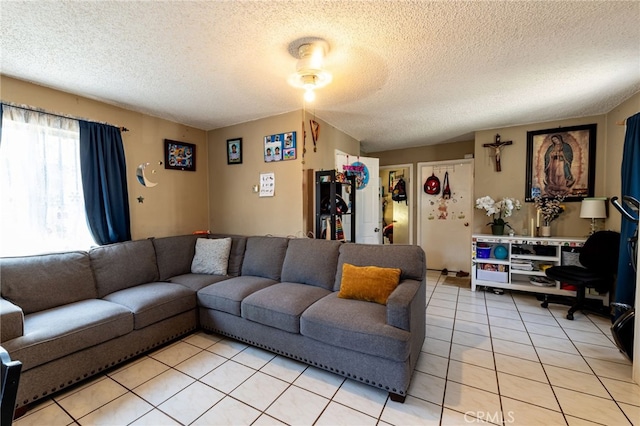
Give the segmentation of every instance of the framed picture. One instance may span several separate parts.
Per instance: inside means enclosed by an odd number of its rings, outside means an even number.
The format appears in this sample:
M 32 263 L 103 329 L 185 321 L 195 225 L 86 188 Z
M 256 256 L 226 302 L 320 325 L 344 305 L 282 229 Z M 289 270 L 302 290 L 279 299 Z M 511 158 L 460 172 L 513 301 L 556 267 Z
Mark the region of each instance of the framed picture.
M 227 140 L 227 164 L 242 164 L 242 138 L 231 139 Z
M 538 196 L 545 197 L 552 197 L 561 196 L 566 201 L 579 201 L 586 197 L 594 197 L 595 180 L 596 124 L 575 126 L 527 132 L 527 149 L 525 201 L 529 202 Z
M 390 171 L 389 173 L 388 186 L 388 190 L 390 194 L 393 190 L 395 183 L 395 179 L 396 171 Z
M 283 133 L 265 136 L 264 139 L 264 162 L 270 162 L 292 160 L 297 159 L 296 144 L 296 132 L 290 132 L 286 133 Z
M 165 139 L 165 169 L 170 169 L 186 171 L 196 171 L 196 144 L 181 142 Z

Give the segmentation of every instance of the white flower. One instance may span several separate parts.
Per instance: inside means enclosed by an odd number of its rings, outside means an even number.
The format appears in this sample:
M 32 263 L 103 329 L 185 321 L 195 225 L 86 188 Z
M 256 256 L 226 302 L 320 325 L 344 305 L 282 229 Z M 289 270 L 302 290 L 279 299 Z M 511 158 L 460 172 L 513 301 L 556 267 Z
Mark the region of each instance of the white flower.
M 476 200 L 476 208 L 485 210 L 488 217 L 489 216 L 493 216 L 493 222 L 489 224 L 507 224 L 503 218 L 510 217 L 513 213 L 513 209 L 518 210 L 521 208 L 521 204 L 519 200 L 512 198 L 506 197 L 497 202 L 489 196 L 484 196 Z

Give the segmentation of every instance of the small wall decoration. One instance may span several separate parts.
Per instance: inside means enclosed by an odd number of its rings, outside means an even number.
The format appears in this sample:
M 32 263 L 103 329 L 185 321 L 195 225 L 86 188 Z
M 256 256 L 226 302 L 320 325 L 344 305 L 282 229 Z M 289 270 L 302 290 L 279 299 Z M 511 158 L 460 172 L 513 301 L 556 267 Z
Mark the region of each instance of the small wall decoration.
M 268 173 L 260 173 L 260 188 L 259 197 L 273 197 L 275 193 L 275 173 L 272 172 Z
M 536 197 L 564 197 L 564 201 L 579 201 L 586 197 L 594 197 L 595 180 L 596 124 L 584 125 L 527 132 L 527 151 L 525 200 L 530 203 Z
M 242 164 L 242 138 L 237 138 L 233 139 L 227 139 L 227 164 Z
M 388 182 L 389 180 L 388 189 L 389 187 L 388 191 L 391 193 L 396 183 L 396 171 L 390 171 L 389 173 L 389 177 Z
M 186 171 L 196 171 L 196 145 L 193 144 L 166 139 L 164 140 L 165 146 L 165 169 L 170 169 Z
M 264 161 L 267 162 L 293 160 L 297 158 L 296 151 L 296 132 L 290 132 L 286 133 L 283 133 L 266 136 L 264 138 Z

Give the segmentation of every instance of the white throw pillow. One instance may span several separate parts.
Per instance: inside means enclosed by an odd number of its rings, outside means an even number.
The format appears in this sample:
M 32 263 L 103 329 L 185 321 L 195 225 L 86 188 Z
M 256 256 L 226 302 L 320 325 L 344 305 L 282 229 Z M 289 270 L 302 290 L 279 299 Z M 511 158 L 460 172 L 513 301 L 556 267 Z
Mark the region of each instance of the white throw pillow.
M 232 242 L 231 238 L 213 239 L 199 238 L 196 240 L 195 255 L 191 267 L 191 272 L 196 273 L 218 275 L 227 275 L 228 261 Z

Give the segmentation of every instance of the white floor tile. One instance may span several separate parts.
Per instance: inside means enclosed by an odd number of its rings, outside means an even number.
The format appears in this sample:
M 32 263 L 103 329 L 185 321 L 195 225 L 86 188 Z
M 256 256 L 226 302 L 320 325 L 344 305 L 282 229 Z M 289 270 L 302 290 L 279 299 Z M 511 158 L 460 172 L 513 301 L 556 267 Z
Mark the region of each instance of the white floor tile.
M 452 381 L 485 390 L 498 394 L 497 378 L 496 373 L 493 369 L 488 369 L 471 364 L 459 362 L 460 361 L 451 360 L 449 366 L 447 377 L 447 381 Z
M 454 317 L 442 317 L 438 315 L 432 315 L 426 312 L 425 317 L 425 323 L 429 325 L 433 325 L 446 328 L 452 329 L 454 325 Z
M 266 410 L 268 406 L 280 396 L 290 384 L 260 372 L 258 372 L 248 379 L 229 394 L 231 396 L 257 409 L 262 411 Z
M 192 426 L 222 426 L 233 425 L 240 426 L 244 425 L 249 426 L 261 415 L 261 412 L 233 398 L 226 396 L 194 422 Z M 275 421 L 271 424 L 277 423 Z
M 525 326 L 521 319 L 517 319 L 503 318 L 501 317 L 489 316 L 489 324 L 493 327 L 495 326 L 520 331 L 526 331 Z
M 182 339 L 185 342 L 202 349 L 207 349 L 224 338 L 216 334 L 211 334 L 199 331 Z
M 449 341 L 445 341 L 427 337 L 424 341 L 421 351 L 429 353 L 440 356 L 448 357 L 449 355 L 451 344 Z
M 447 381 L 445 396 L 444 406 L 453 410 L 464 413 L 468 413 L 475 417 L 486 418 L 485 413 L 493 417 L 496 413 L 499 417 L 502 413 L 499 395 L 479 389 L 450 381 Z
M 181 372 L 174 370 L 168 370 L 137 387 L 133 391 L 142 398 L 155 406 L 159 405 L 188 386 L 196 380 Z
M 294 385 L 310 391 L 327 398 L 332 398 L 346 379 L 343 377 L 315 367 L 309 367 L 294 381 Z
M 51 426 L 64 426 L 73 424 L 73 419 L 58 405 L 49 403 L 44 406 L 30 410 L 23 416 L 13 422 L 13 426 L 40 426 L 44 425 Z
M 155 359 L 169 366 L 174 366 L 199 353 L 202 349 L 182 341 L 180 341 L 149 355 Z
M 447 370 L 449 359 L 446 357 L 442 357 L 424 352 L 421 352 L 416 365 L 415 370 L 418 371 L 442 378 L 446 378 Z
M 455 321 L 454 328 L 455 330 L 478 335 L 485 336 L 490 336 L 490 328 L 488 324 L 484 324 L 475 322 L 471 322 L 458 319 Z
M 455 315 L 456 320 L 460 320 L 479 323 L 482 324 L 488 324 L 489 322 L 488 317 L 486 313 L 480 313 L 461 311 L 457 311 Z
M 545 336 L 555 337 L 560 338 L 567 338 L 567 336 L 562 328 L 556 326 L 527 322 L 525 325 L 527 331 L 532 334 L 539 334 Z
M 204 383 L 209 385 L 223 392 L 228 393 L 232 391 L 255 373 L 255 370 L 230 360 L 221 365 L 200 379 Z
M 97 410 L 78 420 L 80 425 L 102 425 L 106 426 L 121 425 L 125 425 L 133 422 L 152 410 L 153 406 L 132 393 L 128 393 L 103 406 Z
M 209 351 L 224 357 L 227 358 L 231 358 L 236 355 L 240 352 L 248 347 L 246 344 L 236 341 L 229 339 L 224 339 L 219 341 L 207 349 Z
M 201 352 L 190 358 L 176 365 L 174 368 L 194 378 L 199 379 L 220 365 L 227 361 L 227 359 L 219 355 L 217 355 L 207 351 L 201 351 Z
M 403 404 L 389 401 L 382 412 L 381 420 L 389 424 L 396 425 L 438 425 L 440 420 L 441 406 L 427 402 L 408 396 Z
M 347 379 L 342 385 L 332 400 L 374 417 L 378 418 L 383 408 L 389 392 L 383 391 L 353 380 Z
M 110 375 L 110 377 L 129 389 L 133 389 L 139 386 L 149 380 L 168 370 L 170 367 L 151 357 L 144 357 L 143 359 L 130 365 L 126 368 L 120 369 L 116 372 Z
M 552 366 L 545 366 L 544 368 L 552 386 L 556 387 L 560 387 L 593 395 L 605 398 L 609 398 L 609 393 L 595 375 Z
M 512 425 L 533 426 L 537 425 L 544 426 L 564 425 L 565 421 L 562 413 L 526 403 L 505 397 L 501 397 L 502 402 L 505 424 Z
M 560 411 L 559 407 L 553 392 L 552 388 L 549 384 L 527 379 L 525 378 L 499 372 L 498 379 L 501 396 L 510 398 L 556 411 Z
M 454 330 L 452 342 L 459 345 L 470 346 L 476 348 L 485 350 L 490 351 L 492 350 L 492 346 L 490 337 L 476 334 L 469 333 L 457 330 Z
M 213 405 L 222 399 L 225 395 L 221 392 L 199 382 L 194 382 L 171 398 L 158 406 L 158 409 L 169 415 L 183 424 L 190 424 L 209 409 Z
M 493 348 L 494 352 L 516 357 L 526 359 L 533 361 L 538 361 L 538 357 L 536 352 L 534 348 L 531 344 L 527 344 L 517 343 L 499 339 L 492 339 L 493 343 Z
M 298 387 L 292 386 L 285 390 L 283 394 L 266 410 L 267 414 L 287 424 L 304 424 L 313 425 L 328 404 L 329 400 L 316 394 Z
M 494 360 L 492 352 L 456 344 L 452 344 L 450 359 L 458 361 L 472 364 L 486 368 L 495 369 Z
M 249 367 L 257 370 L 263 367 L 270 361 L 275 358 L 275 354 L 259 348 L 255 347 L 248 347 L 233 357 L 233 361 L 240 363 Z
M 540 335 L 538 334 L 531 334 L 530 337 L 533 344 L 536 348 L 543 348 L 555 350 L 572 354 L 579 355 L 578 351 L 571 340 L 567 337 L 561 338 Z
M 443 400 L 445 384 L 446 383 L 445 379 L 429 375 L 418 371 L 414 373 L 407 393 L 412 396 L 427 401 L 437 404 L 441 404 Z
M 611 347 L 611 340 L 604 334 L 599 330 L 595 332 L 590 331 L 574 330 L 565 328 L 565 332 L 569 337 L 572 341 L 604 346 Z
M 300 362 L 281 356 L 276 356 L 259 371 L 272 376 L 292 384 L 308 366 Z
M 101 380 L 96 381 L 90 386 L 86 387 L 79 391 L 71 394 L 63 398 L 58 400 L 59 405 L 64 409 L 74 418 L 79 418 L 84 416 L 105 404 L 127 393 L 127 389 L 110 378 L 106 377 Z
M 571 354 L 550 349 L 536 348 L 536 351 L 541 362 L 545 365 L 551 365 L 577 371 L 588 373 L 592 372 L 591 368 L 587 363 L 584 358 L 580 355 Z
M 633 425 L 640 425 L 640 406 L 623 403 L 620 403 L 620 406 L 625 414 L 629 419 Z
M 453 331 L 452 329 L 427 324 L 425 331 L 425 337 L 427 337 L 435 339 L 442 340 L 450 342 L 452 337 Z
M 595 345 L 587 343 L 575 342 L 574 343 L 579 352 L 585 357 L 599 359 L 605 361 L 620 363 L 624 365 L 632 365 L 619 351 L 615 346 L 608 346 Z
M 632 365 L 592 358 L 585 358 L 586 362 L 599 377 L 604 377 L 624 381 L 633 382 L 632 375 Z
M 494 354 L 495 358 L 496 366 L 497 371 L 537 381 L 544 383 L 548 383 L 547 377 L 542 365 L 538 362 L 531 361 L 506 355 L 498 354 Z
M 615 400 L 621 402 L 633 405 L 640 406 L 640 385 L 633 383 L 617 380 L 601 377 L 600 379 L 606 388 Z
M 377 419 L 343 405 L 334 402 L 330 402 L 314 426 L 349 426 L 353 425 L 370 426 L 375 426 L 377 423 Z
M 133 426 L 178 426 L 182 425 L 161 411 L 157 409 L 153 409 L 153 410 L 145 414 L 132 423 L 130 424 Z
M 526 344 L 531 344 L 531 339 L 529 334 L 525 331 L 516 330 L 507 328 L 500 327 L 492 325 L 490 329 L 491 331 L 491 337 L 512 342 Z
M 554 391 L 557 397 L 563 412 L 571 416 L 602 424 L 611 425 L 628 425 L 629 423 L 624 414 L 614 401 L 566 389 L 554 387 Z

